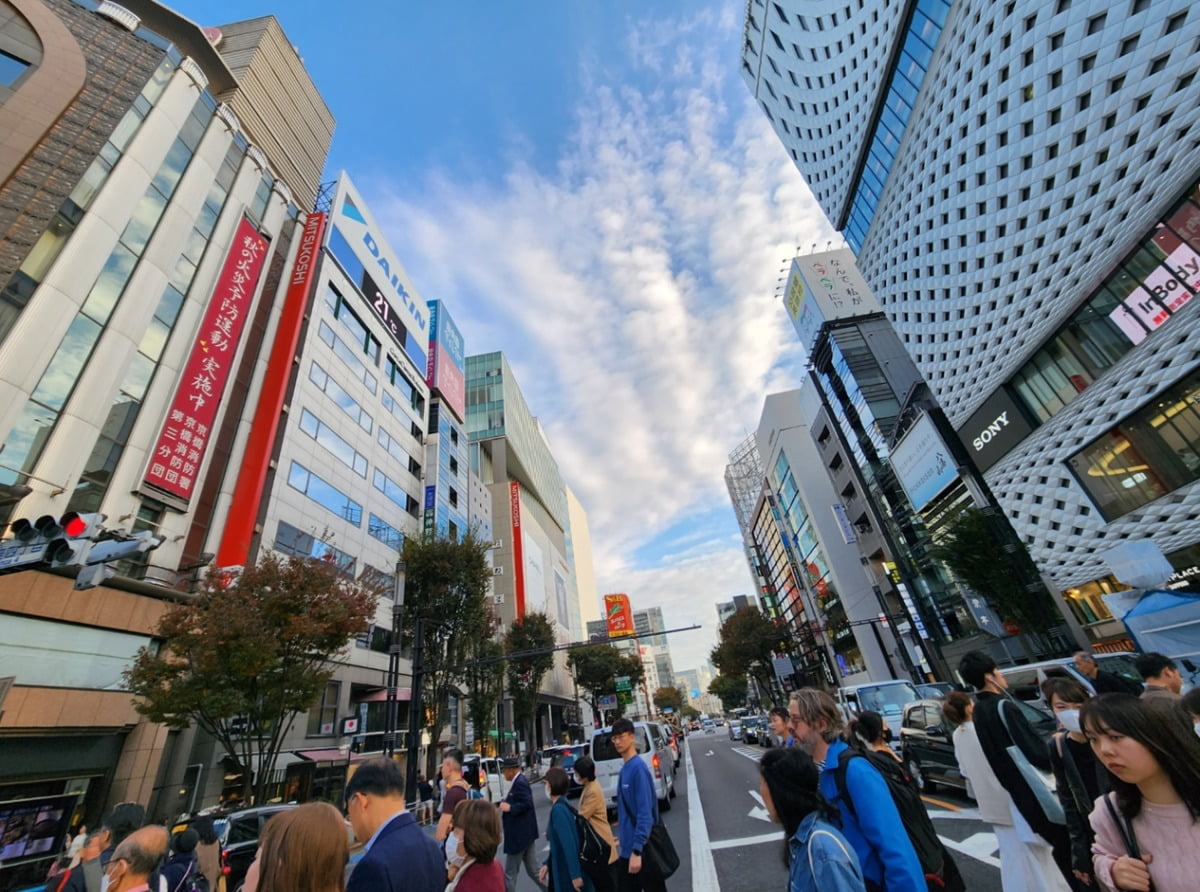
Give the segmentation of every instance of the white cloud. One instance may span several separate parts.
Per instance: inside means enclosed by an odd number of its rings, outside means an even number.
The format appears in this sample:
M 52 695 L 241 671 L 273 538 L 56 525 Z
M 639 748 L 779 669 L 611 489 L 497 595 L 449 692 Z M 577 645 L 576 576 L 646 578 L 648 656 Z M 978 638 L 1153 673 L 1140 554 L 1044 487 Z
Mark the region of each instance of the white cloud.
M 703 622 L 706 631 L 681 635 L 671 644 L 677 668 L 692 668 L 702 661 L 715 638 L 715 602 L 748 590 L 751 583 L 722 478 L 728 453 L 756 424 L 765 394 L 800 382 L 800 350 L 775 292 L 781 267 L 797 246 L 827 239 L 833 234 L 764 117 L 736 78 L 740 25 L 725 15 L 702 13 L 685 22 L 632 26 L 627 46 L 637 77 L 614 83 L 612 62 L 589 81 L 579 106 L 575 131 L 549 175 L 515 162 L 501 184 L 464 183 L 440 172 L 419 183 L 374 182 L 372 206 L 424 297 L 444 299 L 463 332 L 469 353 L 504 350 L 528 402 L 546 431 L 561 469 L 590 516 L 598 591 L 626 591 L 636 607 L 662 605 L 672 627 Z M 683 555 L 635 567 L 631 555 L 654 537 L 716 507 L 729 511 L 723 539 L 695 544 Z

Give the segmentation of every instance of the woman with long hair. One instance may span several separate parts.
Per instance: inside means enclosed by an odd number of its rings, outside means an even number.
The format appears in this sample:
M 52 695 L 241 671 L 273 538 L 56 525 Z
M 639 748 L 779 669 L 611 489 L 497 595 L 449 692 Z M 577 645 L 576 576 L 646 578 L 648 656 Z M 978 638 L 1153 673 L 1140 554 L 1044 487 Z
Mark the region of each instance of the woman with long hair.
M 1083 685 L 1073 678 L 1064 675 L 1048 677 L 1041 685 L 1043 697 L 1054 713 L 1062 730 L 1055 734 L 1049 744 L 1050 759 L 1056 782 L 1056 793 L 1063 807 L 1070 839 L 1071 859 L 1074 878 L 1072 885 L 1078 892 L 1092 886 L 1092 846 L 1094 836 L 1089 819 L 1095 800 L 1110 789 L 1109 775 L 1095 755 L 1080 726 L 1080 709 L 1092 695 Z
M 819 770 L 810 756 L 799 747 L 771 748 L 760 759 L 760 790 L 764 804 L 773 821 L 782 825 L 785 833 L 784 861 L 789 867 L 789 892 L 865 892 L 865 884 L 857 855 L 836 827 L 836 810 L 826 803 L 818 791 Z
M 1162 704 L 1127 694 L 1109 693 L 1085 702 L 1081 710 L 1081 726 L 1096 755 L 1112 775 L 1112 792 L 1098 798 L 1090 818 L 1095 835 L 1093 850 L 1093 874 L 1104 889 L 1143 892 L 1195 892 L 1200 874 L 1200 743 L 1184 713 L 1175 703 Z
M 257 857 L 257 879 L 256 892 L 345 892 L 344 873 L 349 851 L 349 844 L 345 821 L 337 809 L 328 803 L 314 801 L 280 813 L 271 818 L 264 828 Z
M 505 892 L 505 877 L 502 867 L 495 857 L 501 838 L 500 818 L 495 806 L 481 799 L 467 799 L 457 804 L 452 816 L 452 834 L 457 837 L 458 848 L 465 858 L 446 888 L 447 892 Z
M 880 713 L 868 710 L 860 712 L 850 723 L 846 732 L 852 745 L 861 740 L 861 747 L 865 747 L 871 751 L 885 754 L 900 762 L 899 757 L 889 745 L 892 735 L 892 731 L 887 725 L 886 720 Z

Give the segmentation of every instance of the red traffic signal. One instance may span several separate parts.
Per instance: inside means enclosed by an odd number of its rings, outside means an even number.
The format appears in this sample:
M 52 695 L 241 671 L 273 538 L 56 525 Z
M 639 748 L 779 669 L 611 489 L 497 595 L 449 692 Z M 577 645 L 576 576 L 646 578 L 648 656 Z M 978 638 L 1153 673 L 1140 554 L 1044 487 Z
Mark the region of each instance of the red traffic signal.
M 106 515 L 99 513 L 87 513 L 69 512 L 61 517 L 59 524 L 65 536 L 69 538 L 91 538 L 101 531 Z

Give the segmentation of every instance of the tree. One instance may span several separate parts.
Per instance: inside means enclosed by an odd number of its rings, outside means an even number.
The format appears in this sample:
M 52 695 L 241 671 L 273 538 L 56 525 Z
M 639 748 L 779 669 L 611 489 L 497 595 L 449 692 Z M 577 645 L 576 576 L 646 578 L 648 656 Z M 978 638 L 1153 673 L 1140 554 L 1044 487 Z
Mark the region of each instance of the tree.
M 615 694 L 615 677 L 628 676 L 632 687 L 643 681 L 645 671 L 643 663 L 638 656 L 623 654 L 612 644 L 596 644 L 572 649 L 567 661 L 582 696 L 594 709 L 598 709 L 599 696 Z M 619 704 L 616 712 L 617 718 L 622 714 L 623 709 Z
M 1004 619 L 1014 620 L 1023 631 L 1044 632 L 1062 621 L 1050 597 L 1041 584 L 1035 566 L 1024 547 L 1010 530 L 1005 536 L 1001 520 L 993 522 L 983 510 L 972 507 L 964 510 L 940 531 L 937 544 L 930 550 L 933 556 L 945 564 L 960 582 L 987 600 Z
M 487 638 L 494 624 L 487 598 L 491 579 L 491 570 L 487 562 L 487 545 L 470 534 L 457 541 L 445 537 L 405 540 L 402 554 L 406 571 L 405 597 L 401 617 L 405 637 L 411 641 L 418 619 L 422 621 L 423 636 L 422 664 L 423 670 L 422 701 L 429 714 L 429 722 L 436 736 L 447 720 L 449 698 L 453 688 L 465 687 L 469 682 L 469 662 L 473 647 Z M 435 747 L 426 754 L 425 776 L 433 777 L 438 755 Z
M 379 593 L 353 582 L 332 560 L 288 558 L 269 551 L 235 577 L 217 572 L 206 577 L 194 601 L 169 608 L 160 620 L 156 635 L 164 640 L 160 653 L 142 647 L 125 676 L 139 714 L 178 730 L 195 724 L 218 740 L 243 769 L 245 799 L 262 803 L 283 740 L 297 716 L 320 699 L 332 674 L 336 657 L 352 638 L 366 629 L 374 613 Z
M 750 606 L 737 611 L 721 625 L 719 644 L 711 651 L 710 659 L 721 675 L 734 676 L 748 675 L 756 680 L 760 689 L 770 700 L 770 693 L 773 689 L 774 668 L 772 660 L 777 652 L 785 651 L 790 645 L 791 641 L 786 625 L 782 620 L 772 619 Z
M 497 708 L 503 693 L 506 664 L 503 643 L 490 636 L 471 642 L 470 661 L 467 670 L 467 683 L 470 693 L 467 703 L 468 714 L 473 725 L 476 738 L 486 740 L 492 728 L 499 732 L 497 725 Z
M 716 696 L 721 700 L 723 709 L 727 711 L 744 706 L 747 698 L 748 686 L 745 676 L 729 676 L 721 674 L 717 676 L 709 685 L 708 692 Z
M 551 650 L 555 645 L 553 626 L 545 614 L 534 612 L 515 620 L 505 638 L 505 651 L 508 655 L 508 683 L 513 702 L 514 725 L 529 733 L 524 735 L 532 751 L 535 739 L 532 728 L 536 712 L 538 694 L 544 676 L 553 666 L 553 654 Z
M 669 708 L 673 709 L 677 711 L 682 707 L 684 700 L 682 693 L 678 688 L 672 687 L 664 686 L 658 688 L 652 695 L 653 704 L 660 712 Z
M 701 714 L 699 710 L 689 704 L 682 706 L 681 714 L 684 719 L 688 721 L 692 721 L 698 719 Z

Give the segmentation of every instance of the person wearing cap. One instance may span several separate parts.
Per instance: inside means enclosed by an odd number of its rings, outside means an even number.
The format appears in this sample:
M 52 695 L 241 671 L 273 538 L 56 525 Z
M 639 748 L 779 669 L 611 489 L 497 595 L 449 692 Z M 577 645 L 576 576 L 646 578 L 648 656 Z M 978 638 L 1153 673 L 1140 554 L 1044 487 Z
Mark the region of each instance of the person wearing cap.
M 503 848 L 505 855 L 505 879 L 507 892 L 515 892 L 517 880 L 523 863 L 527 874 L 540 888 L 539 869 L 535 848 L 539 834 L 531 786 L 521 770 L 520 760 L 515 755 L 504 758 L 501 768 L 503 776 L 510 785 L 509 791 L 497 807 L 501 810 L 504 835 Z
M 186 879 L 194 877 L 199 872 L 199 863 L 195 850 L 199 842 L 199 835 L 196 830 L 189 828 L 174 835 L 171 844 L 171 855 L 160 871 L 160 875 L 166 882 L 166 889 L 170 892 L 184 888 Z

